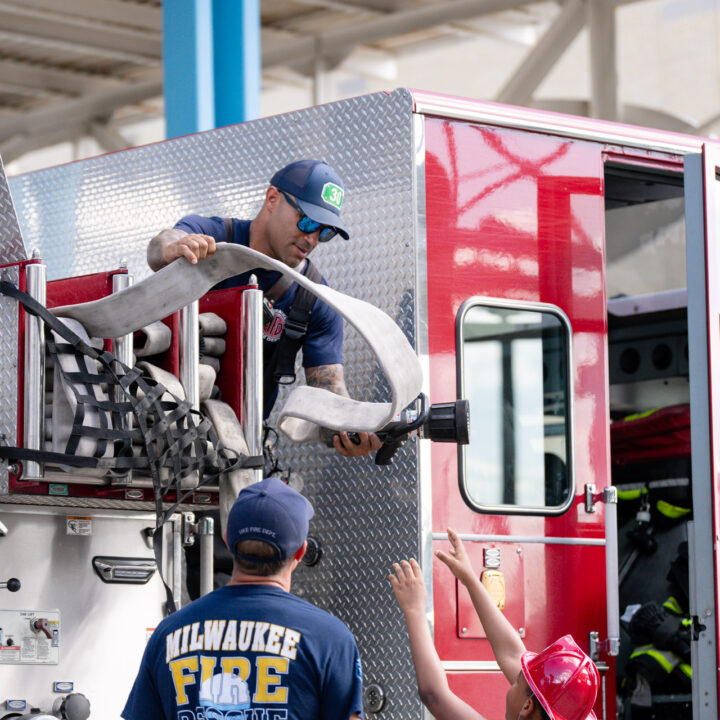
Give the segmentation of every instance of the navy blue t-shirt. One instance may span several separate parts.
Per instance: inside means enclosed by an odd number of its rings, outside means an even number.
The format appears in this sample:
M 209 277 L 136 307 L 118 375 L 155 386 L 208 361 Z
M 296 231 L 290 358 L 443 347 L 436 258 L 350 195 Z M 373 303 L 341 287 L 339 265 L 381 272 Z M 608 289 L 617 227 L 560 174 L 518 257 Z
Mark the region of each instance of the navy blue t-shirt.
M 262 585 L 234 585 L 220 588 L 185 607 L 162 621 L 149 640 L 133 687 L 121 716 L 127 720 L 345 720 L 355 713 L 362 715 L 362 676 L 359 654 L 353 635 L 339 619 L 278 587 Z
M 340 316 L 325 303 L 317 298 L 310 317 L 308 330 L 303 340 L 302 348 L 303 356 L 302 367 L 309 368 L 342 363 L 343 322 Z M 277 342 L 281 337 L 288 310 L 291 307 L 297 293 L 298 285 L 293 283 L 273 305 L 274 319 L 265 325 L 264 339 L 266 357 L 270 351 L 269 344 Z M 217 242 L 226 242 L 226 232 L 222 218 L 190 215 L 182 218 L 174 227 L 189 233 L 197 233 L 213 236 Z M 249 230 L 251 221 L 233 219 L 233 243 L 249 247 Z M 281 273 L 259 268 L 252 271 L 258 278 L 259 289 L 268 291 L 281 277 Z M 219 284 L 216 289 L 222 289 L 248 285 L 251 272 L 229 278 Z M 266 399 L 265 417 L 270 413 L 277 391 L 272 398 Z M 323 277 L 322 283 L 328 285 Z

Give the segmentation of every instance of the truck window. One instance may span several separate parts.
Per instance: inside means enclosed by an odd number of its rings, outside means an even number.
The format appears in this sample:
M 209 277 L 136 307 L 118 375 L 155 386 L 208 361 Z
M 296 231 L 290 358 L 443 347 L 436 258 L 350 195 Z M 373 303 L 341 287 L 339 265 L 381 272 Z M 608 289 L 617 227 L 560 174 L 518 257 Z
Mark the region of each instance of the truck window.
M 458 315 L 458 361 L 459 395 L 469 400 L 472 412 L 470 444 L 459 448 L 459 470 L 461 491 L 466 502 L 477 511 L 557 514 L 567 509 L 572 498 L 572 468 L 570 363 L 571 333 L 568 319 L 559 308 L 544 304 L 512 303 L 473 297 L 463 305 Z

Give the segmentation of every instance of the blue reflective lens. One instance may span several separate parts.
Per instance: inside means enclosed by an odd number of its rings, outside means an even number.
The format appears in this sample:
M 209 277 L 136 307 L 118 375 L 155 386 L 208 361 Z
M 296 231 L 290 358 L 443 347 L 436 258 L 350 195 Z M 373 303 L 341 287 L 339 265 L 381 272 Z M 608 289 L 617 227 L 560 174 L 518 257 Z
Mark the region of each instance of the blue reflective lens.
M 284 191 L 279 190 L 286 200 L 301 216 L 296 225 L 300 231 L 307 234 L 312 234 L 320 230 L 318 238 L 319 242 L 326 242 L 330 240 L 337 234 L 337 230 L 331 226 L 327 226 L 313 220 L 304 214 L 302 210 L 292 197 Z

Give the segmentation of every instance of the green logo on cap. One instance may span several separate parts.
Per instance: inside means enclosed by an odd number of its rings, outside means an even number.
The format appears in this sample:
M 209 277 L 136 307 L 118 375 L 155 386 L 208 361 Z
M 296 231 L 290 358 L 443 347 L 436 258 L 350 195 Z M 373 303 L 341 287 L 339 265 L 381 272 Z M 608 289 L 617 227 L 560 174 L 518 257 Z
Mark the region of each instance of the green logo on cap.
M 333 183 L 326 183 L 323 187 L 321 198 L 327 203 L 334 206 L 339 210 L 340 210 L 343 201 L 344 193 L 343 189 Z

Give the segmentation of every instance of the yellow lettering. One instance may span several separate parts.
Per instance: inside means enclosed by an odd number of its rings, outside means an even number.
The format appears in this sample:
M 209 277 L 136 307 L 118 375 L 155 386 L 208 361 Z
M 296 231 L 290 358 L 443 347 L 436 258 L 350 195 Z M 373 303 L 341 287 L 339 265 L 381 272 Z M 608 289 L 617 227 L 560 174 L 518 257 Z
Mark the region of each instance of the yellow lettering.
M 222 647 L 222 651 L 235 651 L 237 648 L 237 620 L 230 620 L 227 624 L 224 641 Z
M 252 633 L 255 623 L 252 621 L 241 621 L 238 639 L 238 649 L 242 651 L 246 651 L 250 645 L 252 637 Z
M 204 682 L 213 676 L 213 674 L 216 662 L 216 657 L 200 656 L 201 671 L 201 675 L 200 684 L 202 686 Z
M 179 654 L 179 649 L 181 629 L 179 629 L 172 633 L 169 633 L 166 637 L 166 662 L 169 662 Z
M 258 622 L 256 624 L 254 637 L 251 651 L 256 652 L 263 652 L 265 649 L 265 643 L 264 634 L 270 626 L 270 623 Z
M 191 640 L 189 649 L 191 651 L 198 650 L 202 650 L 203 646 L 203 639 L 204 639 L 202 634 L 198 635 L 200 624 L 201 623 L 197 622 L 192 624 Z
M 221 660 L 221 666 L 224 674 L 236 674 L 234 670 L 237 670 L 237 674 L 241 680 L 246 681 L 250 673 L 250 662 L 244 657 L 223 657 Z
M 289 629 L 287 629 L 285 633 L 282 649 L 279 654 L 291 660 L 295 660 L 297 653 L 297 645 L 301 638 L 301 634 L 299 632 Z
M 282 680 L 281 675 L 285 675 L 288 671 L 289 662 L 286 658 L 272 657 L 260 657 L 256 659 L 257 677 L 256 690 L 253 698 L 253 702 L 264 703 L 287 703 L 288 693 L 288 687 L 279 686 Z M 280 674 L 273 674 L 273 671 Z
M 264 651 L 275 654 L 280 654 L 281 648 L 279 642 L 285 630 L 283 626 L 272 624 L 268 633 L 267 640 Z
M 188 703 L 188 699 L 185 689 L 187 685 L 195 682 L 195 677 L 193 673 L 197 672 L 198 668 L 198 659 L 196 655 L 184 658 L 174 660 L 168 665 L 172 675 L 176 693 L 176 704 L 179 706 Z M 190 674 L 185 674 L 186 669 Z
M 204 628 L 204 635 L 205 639 L 204 644 L 204 649 L 218 651 L 220 647 L 222 636 L 226 621 L 224 620 L 219 621 L 214 620 L 212 621 L 205 621 Z

